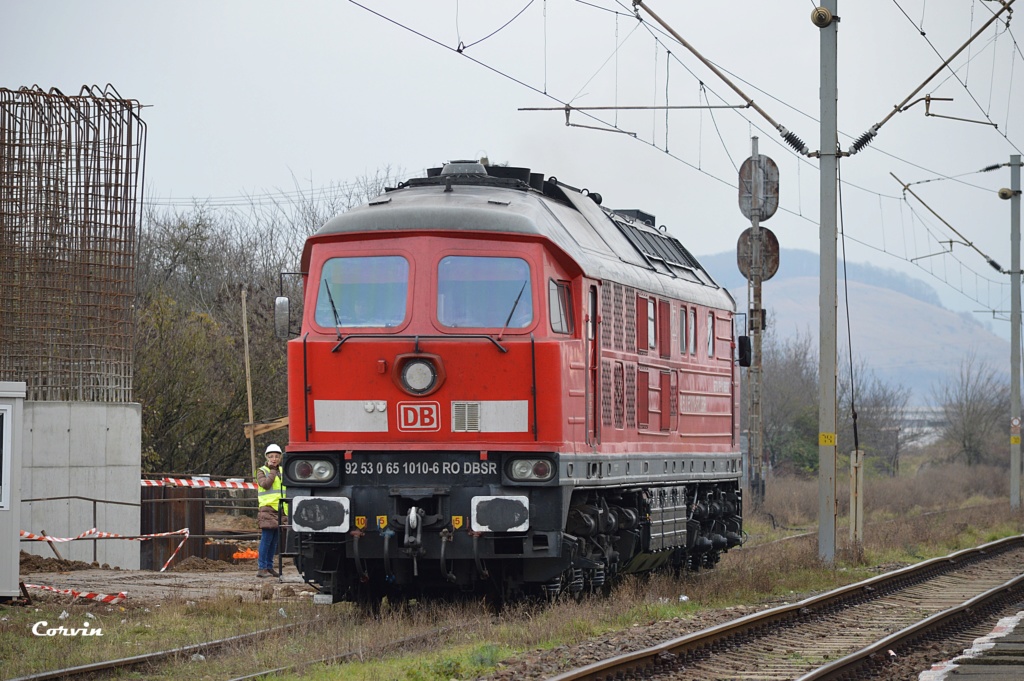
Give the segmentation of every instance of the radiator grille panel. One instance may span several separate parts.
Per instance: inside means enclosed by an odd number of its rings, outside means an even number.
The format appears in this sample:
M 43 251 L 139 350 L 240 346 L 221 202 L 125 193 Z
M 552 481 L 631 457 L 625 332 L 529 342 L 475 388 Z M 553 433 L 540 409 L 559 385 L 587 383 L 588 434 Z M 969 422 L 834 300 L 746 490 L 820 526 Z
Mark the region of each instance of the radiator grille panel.
M 453 432 L 480 432 L 480 403 L 476 402 L 452 402 Z

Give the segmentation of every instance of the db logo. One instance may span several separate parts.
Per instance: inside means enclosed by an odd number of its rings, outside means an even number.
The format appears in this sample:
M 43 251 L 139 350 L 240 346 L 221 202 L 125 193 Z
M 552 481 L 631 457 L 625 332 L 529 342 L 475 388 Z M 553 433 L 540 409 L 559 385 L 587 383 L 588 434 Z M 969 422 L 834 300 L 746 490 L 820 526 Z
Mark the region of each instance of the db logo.
M 440 431 L 439 402 L 401 402 L 397 404 L 398 428 L 401 431 Z

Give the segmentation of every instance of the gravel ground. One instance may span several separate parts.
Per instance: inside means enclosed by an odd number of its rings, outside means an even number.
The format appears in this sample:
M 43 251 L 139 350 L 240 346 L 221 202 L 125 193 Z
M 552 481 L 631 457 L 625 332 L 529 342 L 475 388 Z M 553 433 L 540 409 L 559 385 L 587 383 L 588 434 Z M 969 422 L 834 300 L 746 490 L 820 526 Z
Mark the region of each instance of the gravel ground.
M 553 649 L 532 652 L 505 663 L 492 675 L 481 677 L 477 680 L 526 681 L 546 679 L 563 672 L 611 657 L 651 647 L 679 637 L 782 604 L 778 601 L 758 606 L 739 606 L 718 610 L 706 610 L 693 619 L 675 618 L 671 620 L 641 624 L 572 646 L 560 646 Z
M 698 619 L 688 620 L 677 619 L 645 625 L 639 625 L 573 646 L 563 646 L 550 650 L 532 652 L 503 664 L 494 674 L 482 677 L 477 680 L 532 681 L 547 679 L 572 669 L 615 656 L 655 646 L 669 640 L 741 617 L 765 608 L 737 608 L 703 612 Z M 998 617 L 990 623 L 976 627 L 948 641 L 932 643 L 925 649 L 908 653 L 901 652 L 887 658 L 880 668 L 874 671 L 870 678 L 874 681 L 916 681 L 921 672 L 930 669 L 932 665 L 955 657 L 971 646 L 973 640 L 989 633 Z M 1016 613 L 1020 609 L 1015 607 L 1003 612 L 1000 617 Z M 764 607 L 776 607 L 776 603 Z

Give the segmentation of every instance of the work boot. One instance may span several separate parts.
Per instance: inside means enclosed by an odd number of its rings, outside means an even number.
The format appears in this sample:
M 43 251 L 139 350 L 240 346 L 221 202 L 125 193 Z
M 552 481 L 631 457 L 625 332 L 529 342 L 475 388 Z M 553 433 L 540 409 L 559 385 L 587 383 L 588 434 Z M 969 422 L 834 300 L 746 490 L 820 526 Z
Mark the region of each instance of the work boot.
M 278 578 L 282 575 L 273 568 L 271 568 L 267 571 L 269 572 L 269 576 L 273 577 Z
M 257 578 L 264 578 L 274 576 L 273 570 L 261 569 L 257 573 Z

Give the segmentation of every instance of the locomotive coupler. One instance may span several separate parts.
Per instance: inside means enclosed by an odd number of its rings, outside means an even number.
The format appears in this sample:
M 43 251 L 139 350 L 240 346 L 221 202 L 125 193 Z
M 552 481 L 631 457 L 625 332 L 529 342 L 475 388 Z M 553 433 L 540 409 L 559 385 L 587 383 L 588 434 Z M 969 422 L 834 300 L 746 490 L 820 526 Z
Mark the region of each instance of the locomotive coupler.
M 473 543 L 473 548 L 474 560 L 478 571 L 481 577 L 485 578 L 489 578 L 489 572 L 479 556 L 479 552 L 478 539 L 482 536 L 482 532 L 470 531 L 467 533 L 472 537 Z
M 403 544 L 405 547 L 416 548 L 422 547 L 422 518 L 425 514 L 424 510 L 415 506 L 410 507 L 406 517 L 405 532 Z
M 405 552 L 409 554 L 412 560 L 413 570 L 413 575 L 418 578 L 418 554 L 423 553 L 422 532 L 422 519 L 425 514 L 424 510 L 415 506 L 410 507 L 406 516 L 405 531 L 403 542 L 405 548 Z
M 457 578 L 455 574 L 449 571 L 446 561 L 446 546 L 453 540 L 452 533 L 445 527 L 440 534 L 441 543 L 440 550 L 440 564 L 441 572 L 450 583 L 455 583 Z

